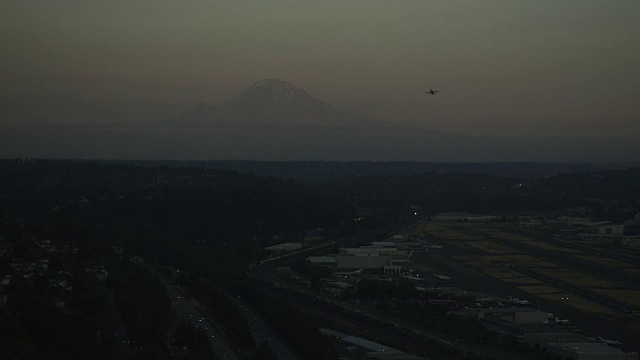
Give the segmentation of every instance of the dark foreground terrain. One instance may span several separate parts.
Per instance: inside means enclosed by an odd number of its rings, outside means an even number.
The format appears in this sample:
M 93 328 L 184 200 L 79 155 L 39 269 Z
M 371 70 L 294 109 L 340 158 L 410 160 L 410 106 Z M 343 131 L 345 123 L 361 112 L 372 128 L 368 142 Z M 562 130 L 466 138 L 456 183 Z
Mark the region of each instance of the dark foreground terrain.
M 333 359 L 345 355 L 343 346 L 318 330 L 331 329 L 360 337 L 427 358 L 529 358 L 552 357 L 545 349 L 530 350 L 510 335 L 493 333 L 480 322 L 451 316 L 472 303 L 471 296 L 443 296 L 443 287 L 498 297 L 516 296 L 565 319 L 587 336 L 619 340 L 625 350 L 638 350 L 632 340 L 638 335 L 638 249 L 633 237 L 639 233 L 640 173 L 638 168 L 592 171 L 591 165 L 494 164 L 359 163 L 147 162 L 19 160 L 1 160 L 0 171 L 0 357 L 4 359 L 131 359 L 202 359 L 217 358 L 272 359 L 296 356 L 302 359 Z M 401 271 L 387 276 L 379 269 L 367 269 L 360 275 L 339 275 L 346 270 L 308 265 L 309 256 L 334 256 L 344 249 L 392 239 L 395 233 L 408 243 L 394 243 Z M 584 238 L 567 219 L 588 225 L 607 222 L 624 226 L 624 232 Z M 279 244 L 301 244 L 280 253 L 271 246 Z M 429 276 L 428 282 L 410 283 L 419 273 Z

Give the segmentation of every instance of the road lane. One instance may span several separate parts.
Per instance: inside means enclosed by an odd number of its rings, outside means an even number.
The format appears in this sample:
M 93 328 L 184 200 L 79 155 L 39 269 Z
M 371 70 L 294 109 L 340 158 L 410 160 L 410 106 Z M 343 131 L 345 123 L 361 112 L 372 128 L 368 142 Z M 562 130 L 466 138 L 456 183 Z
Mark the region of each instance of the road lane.
M 249 325 L 253 332 L 256 343 L 264 341 L 273 351 L 279 359 L 286 360 L 301 360 L 291 347 L 286 342 L 282 340 L 279 334 L 275 333 L 261 317 L 257 311 L 240 298 L 227 294 L 228 297 L 246 317 L 249 321 Z

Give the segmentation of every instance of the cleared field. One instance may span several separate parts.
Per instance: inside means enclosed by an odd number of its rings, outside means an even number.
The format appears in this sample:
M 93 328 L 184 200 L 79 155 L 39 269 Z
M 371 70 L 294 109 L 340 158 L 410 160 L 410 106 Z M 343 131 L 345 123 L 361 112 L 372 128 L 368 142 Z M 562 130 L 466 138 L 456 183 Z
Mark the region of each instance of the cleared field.
M 525 236 L 518 234 L 517 234 L 501 231 L 497 232 L 494 232 L 494 235 L 496 235 L 506 239 L 517 241 L 535 241 L 538 239 L 531 237 Z
M 445 228 L 441 226 L 431 222 L 428 223 L 420 225 L 418 229 L 425 232 L 439 232 L 445 230 Z
M 521 242 L 529 246 L 535 247 L 546 250 L 567 253 L 577 254 L 581 254 L 582 252 L 578 250 L 567 248 L 557 245 L 549 243 L 542 241 L 525 241 Z
M 501 281 L 510 283 L 519 284 L 523 284 L 540 285 L 544 284 L 544 283 L 538 280 L 525 276 L 519 276 L 521 277 L 511 278 L 501 279 Z
M 480 270 L 488 275 L 498 279 L 504 282 L 512 283 L 517 284 L 538 284 L 542 285 L 543 283 L 537 280 L 523 275 L 506 268 L 500 267 L 495 267 L 493 268 L 483 268 Z
M 427 228 L 428 228 L 430 224 L 424 223 L 422 223 L 419 225 L 414 229 L 408 232 L 406 232 L 406 235 L 422 235 L 428 231 Z
M 640 290 L 634 290 L 612 289 L 592 289 L 595 291 L 604 295 L 624 302 L 628 304 L 636 307 L 640 309 Z
M 464 221 L 456 221 L 454 222 L 442 222 L 443 226 L 447 226 L 466 227 L 476 227 L 483 223 Z
M 468 242 L 467 244 L 474 247 L 489 253 L 502 254 L 509 254 L 518 253 L 520 252 L 505 246 L 488 241 L 477 241 L 475 242 Z
M 636 274 L 640 274 L 640 268 L 637 268 L 633 269 L 623 269 L 626 271 Z
M 493 261 L 505 261 L 505 256 L 486 256 L 472 255 L 470 256 L 458 256 L 452 257 L 457 261 L 478 269 L 488 275 L 504 282 L 518 284 L 543 284 L 543 282 L 537 280 L 523 275 L 508 268 L 496 265 Z M 525 255 L 515 255 L 519 259 Z
M 541 299 L 557 302 L 587 313 L 595 313 L 604 314 L 612 316 L 616 316 L 620 314 L 605 307 L 596 304 L 569 293 L 567 293 L 557 288 L 549 286 L 521 286 L 518 288 Z
M 464 251 L 465 252 L 477 252 L 477 248 L 470 246 L 473 242 L 465 241 L 451 241 L 446 243 L 448 246 L 452 246 Z
M 556 268 L 557 266 L 556 264 L 542 260 L 526 255 L 505 255 L 498 257 L 498 260 L 502 260 L 511 263 L 530 268 L 541 268 L 539 267 L 548 268 Z
M 494 233 L 503 231 L 500 228 L 496 227 L 476 227 L 476 230 L 481 231 L 487 233 Z
M 461 255 L 459 256 L 454 256 L 453 259 L 469 264 L 472 264 L 477 267 L 489 267 L 487 268 L 498 267 L 493 261 L 506 261 L 504 257 L 508 255 L 497 256 L 499 255 Z
M 466 256 L 454 256 L 453 259 L 457 261 L 463 262 L 468 265 L 475 267 L 482 268 L 487 267 L 491 267 L 495 266 L 487 256 L 473 255 L 468 255 Z
M 439 229 L 431 229 L 427 231 L 427 234 L 433 236 L 438 237 L 443 239 L 458 240 L 478 240 L 474 236 L 450 229 L 441 228 Z
M 601 257 L 593 256 L 580 255 L 579 257 L 587 260 L 592 261 L 608 266 L 616 268 L 627 269 L 639 269 L 636 265 L 628 263 L 613 259 Z
M 571 269 L 556 267 L 558 268 L 538 268 L 534 270 L 543 274 L 578 286 L 585 287 L 620 288 L 618 284 L 593 276 L 577 271 Z
M 475 276 L 479 273 L 473 268 L 467 266 L 467 264 L 458 262 L 450 259 L 448 257 L 440 255 L 427 255 L 423 257 L 427 263 L 432 263 L 430 262 L 435 261 L 455 269 L 460 272 L 468 276 Z
M 565 253 L 578 254 L 582 253 L 581 251 L 564 247 L 554 244 L 539 240 L 535 238 L 513 233 L 502 231 L 501 229 L 491 228 L 475 228 L 478 230 L 493 234 L 509 240 L 523 242 L 531 246 L 550 251 L 556 251 Z M 510 249 L 506 247 L 502 247 L 502 249 L 498 251 L 492 251 L 498 253 L 504 253 L 515 252 L 512 250 L 507 250 Z M 486 249 L 482 248 L 480 249 L 490 252 Z M 479 245 L 481 248 L 482 244 Z
M 556 268 L 558 265 L 548 262 L 523 254 L 506 254 L 504 255 L 488 255 L 490 256 L 474 255 L 454 256 L 453 259 L 478 267 L 494 267 L 498 266 L 493 262 L 506 262 L 520 265 L 532 268 L 546 267 L 547 268 Z
M 435 272 L 436 270 L 431 267 L 428 266 L 428 265 L 421 263 L 415 263 L 414 266 L 415 269 L 421 272 Z
M 543 285 L 539 285 L 541 286 L 525 286 L 517 287 L 520 289 L 526 292 L 530 293 L 534 295 L 547 294 L 551 294 L 562 293 L 562 290 L 559 289 L 551 286 Z
M 483 272 L 491 276 L 502 280 L 508 278 L 513 278 L 522 277 L 522 274 L 516 272 L 506 268 L 500 267 L 496 267 L 494 268 L 485 268 L 481 269 Z
M 581 311 L 588 313 L 592 313 L 603 314 L 611 316 L 620 316 L 620 314 L 614 311 L 581 298 L 569 293 L 559 293 L 557 294 L 543 294 L 538 296 L 540 298 L 564 304 Z M 562 299 L 565 298 L 566 300 Z

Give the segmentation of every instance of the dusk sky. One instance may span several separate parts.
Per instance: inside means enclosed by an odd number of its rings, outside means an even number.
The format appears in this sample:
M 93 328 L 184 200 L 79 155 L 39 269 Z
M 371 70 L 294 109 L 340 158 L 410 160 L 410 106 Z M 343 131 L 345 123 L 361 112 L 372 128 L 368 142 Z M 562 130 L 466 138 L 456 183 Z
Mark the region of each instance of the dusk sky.
M 316 97 L 340 109 L 370 116 L 389 123 L 418 124 L 431 129 L 479 134 L 610 135 L 640 138 L 640 0 L 434 1 L 331 1 L 206 1 L 73 1 L 7 0 L 0 7 L 0 126 L 22 123 L 102 123 L 112 121 L 147 121 L 182 112 L 199 102 L 216 105 L 261 79 L 274 78 L 293 82 Z M 436 97 L 422 93 L 430 88 L 442 90 Z

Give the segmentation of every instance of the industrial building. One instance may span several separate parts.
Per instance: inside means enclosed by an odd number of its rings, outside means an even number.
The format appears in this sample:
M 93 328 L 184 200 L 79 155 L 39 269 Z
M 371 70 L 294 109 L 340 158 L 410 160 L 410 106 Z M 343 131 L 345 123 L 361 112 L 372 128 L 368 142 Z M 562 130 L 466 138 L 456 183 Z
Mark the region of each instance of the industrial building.
M 336 264 L 336 260 L 334 256 L 312 256 L 306 258 L 306 261 L 315 266 L 332 266 Z
M 339 269 L 378 269 L 382 270 L 386 266 L 393 266 L 393 260 L 391 256 L 366 256 L 344 255 L 335 255 L 336 263 L 336 267 Z
M 624 224 L 615 224 L 608 221 L 603 221 L 599 222 L 592 222 L 573 225 L 579 228 L 578 232 L 583 234 L 606 235 L 622 235 L 624 232 Z
M 414 265 L 410 258 L 413 251 L 405 250 L 398 250 L 396 242 L 390 241 L 381 241 L 379 242 L 373 242 L 368 246 L 363 246 L 356 248 L 340 248 L 340 254 L 325 256 L 312 256 L 306 258 L 307 263 L 314 266 L 326 266 L 336 270 L 378 270 L 382 273 L 389 274 L 400 274 L 403 268 L 409 268 Z M 419 246 L 423 244 L 418 242 L 408 243 L 409 246 Z M 407 244 L 403 241 L 398 244 Z
M 341 248 L 340 251 L 342 254 L 357 255 L 376 255 L 392 253 L 398 250 L 395 248 L 387 248 L 371 246 L 364 246 L 357 248 Z
M 637 360 L 637 353 L 624 352 L 607 344 L 592 338 L 587 338 L 585 335 L 553 326 L 536 323 L 510 323 L 503 321 L 483 321 L 484 325 L 490 330 L 506 335 L 515 337 L 517 341 L 526 343 L 530 346 L 545 350 L 561 359 L 590 360 Z
M 563 333 L 559 330 L 554 332 L 530 332 L 522 335 L 522 340 L 530 346 L 543 349 L 547 349 L 551 344 L 572 343 L 587 343 L 592 342 L 583 335 L 579 333 L 567 332 Z
M 509 307 L 505 308 L 468 308 L 463 311 L 476 316 L 477 320 L 502 321 L 519 324 L 540 324 L 544 321 L 548 320 L 549 316 L 549 313 L 530 308 L 520 307 Z
M 565 328 L 539 323 L 516 323 L 504 321 L 493 321 L 484 319 L 483 324 L 487 329 L 501 334 L 513 337 L 519 342 L 526 343 L 530 346 L 546 350 L 551 343 L 568 343 L 591 342 L 588 338 L 582 334 L 571 331 Z
M 555 344 L 550 344 L 548 348 L 548 352 L 563 359 L 588 360 L 637 360 L 639 355 L 635 352 L 626 352 L 603 343 L 557 343 Z

